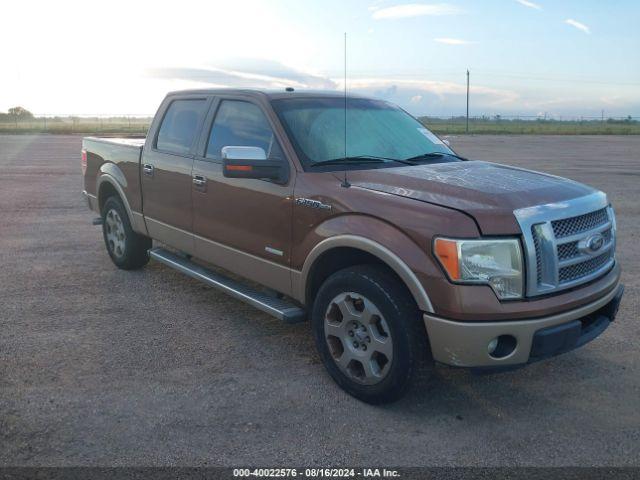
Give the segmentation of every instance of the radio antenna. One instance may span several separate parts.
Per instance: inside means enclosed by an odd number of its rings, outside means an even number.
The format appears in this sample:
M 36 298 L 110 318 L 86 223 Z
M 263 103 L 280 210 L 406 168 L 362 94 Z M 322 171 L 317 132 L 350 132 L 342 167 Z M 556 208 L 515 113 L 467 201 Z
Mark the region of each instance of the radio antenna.
M 344 176 L 342 184 L 342 187 L 348 188 L 350 185 L 347 179 L 347 166 L 346 162 L 347 154 L 347 34 L 345 31 L 344 36 L 344 157 L 345 159 Z

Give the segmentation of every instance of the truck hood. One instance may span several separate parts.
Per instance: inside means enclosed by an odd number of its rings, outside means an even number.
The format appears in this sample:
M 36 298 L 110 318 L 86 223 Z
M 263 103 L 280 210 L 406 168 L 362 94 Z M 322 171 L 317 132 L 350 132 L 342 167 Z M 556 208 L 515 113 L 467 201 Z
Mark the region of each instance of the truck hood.
M 596 192 L 593 188 L 564 178 L 513 167 L 481 161 L 457 162 L 370 170 L 352 171 L 348 173 L 349 182 L 354 187 L 400 196 L 434 204 L 464 212 L 472 216 L 478 224 L 482 234 L 489 235 L 513 234 L 520 233 L 520 229 L 513 213 L 516 209 L 569 200 Z

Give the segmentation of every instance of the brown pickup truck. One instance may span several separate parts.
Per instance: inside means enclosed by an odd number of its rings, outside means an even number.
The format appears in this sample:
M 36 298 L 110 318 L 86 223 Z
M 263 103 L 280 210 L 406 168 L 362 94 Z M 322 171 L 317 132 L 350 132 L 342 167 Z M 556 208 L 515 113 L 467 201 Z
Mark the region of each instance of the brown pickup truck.
M 333 93 L 296 92 L 290 90 L 275 92 L 239 90 L 200 90 L 169 93 L 161 105 L 145 139 L 84 138 L 82 154 L 85 194 L 90 208 L 99 214 L 108 254 L 119 269 L 142 268 L 151 258 L 194 277 L 289 323 L 309 319 L 319 354 L 330 375 L 347 392 L 369 403 L 389 402 L 402 396 L 418 371 L 429 372 L 435 362 L 490 371 L 517 367 L 575 349 L 600 335 L 614 319 L 623 291 L 615 255 L 616 227 L 613 210 L 604 193 L 571 180 L 482 161 L 470 161 L 455 154 L 448 145 L 403 110 L 385 101 Z

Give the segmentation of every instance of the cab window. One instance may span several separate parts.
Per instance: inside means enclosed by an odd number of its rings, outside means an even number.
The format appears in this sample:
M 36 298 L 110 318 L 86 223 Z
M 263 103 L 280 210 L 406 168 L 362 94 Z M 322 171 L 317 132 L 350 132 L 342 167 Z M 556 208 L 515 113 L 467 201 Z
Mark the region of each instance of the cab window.
M 261 147 L 265 152 L 268 160 L 283 159 L 282 152 L 265 115 L 257 105 L 245 101 L 223 100 L 219 107 L 210 132 L 205 157 L 211 159 L 222 160 L 221 151 L 224 146 L 244 146 Z
M 183 100 L 176 100 L 172 102 L 166 112 L 159 130 L 156 143 L 156 149 L 163 151 L 183 155 L 188 154 L 191 148 L 203 115 L 205 113 L 206 99 L 185 99 Z

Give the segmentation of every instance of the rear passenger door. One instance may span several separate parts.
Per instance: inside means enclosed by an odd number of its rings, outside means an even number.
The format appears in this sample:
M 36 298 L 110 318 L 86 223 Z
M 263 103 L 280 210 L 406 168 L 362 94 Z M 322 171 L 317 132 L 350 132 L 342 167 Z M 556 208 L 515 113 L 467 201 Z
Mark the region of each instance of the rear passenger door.
M 291 281 L 289 266 L 291 255 L 292 197 L 295 172 L 282 150 L 268 107 L 254 98 L 220 96 L 214 101 L 205 125 L 193 170 L 193 226 L 196 256 L 245 277 L 249 277 L 258 282 L 283 293 L 290 293 Z M 260 147 L 265 151 L 268 160 L 281 162 L 289 172 L 287 184 L 279 184 L 266 180 L 223 177 L 221 149 L 226 146 L 245 146 Z
M 143 197 L 143 210 L 148 231 L 151 237 L 173 247 L 188 253 L 193 253 L 192 214 L 191 192 L 194 151 L 210 102 L 208 96 L 176 96 L 167 98 L 159 111 L 156 119 L 159 123 L 149 130 L 156 133 L 149 149 L 145 148 L 142 159 L 141 178 Z

